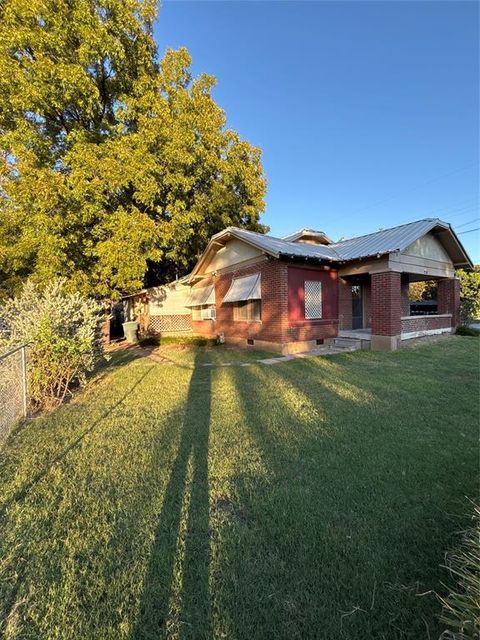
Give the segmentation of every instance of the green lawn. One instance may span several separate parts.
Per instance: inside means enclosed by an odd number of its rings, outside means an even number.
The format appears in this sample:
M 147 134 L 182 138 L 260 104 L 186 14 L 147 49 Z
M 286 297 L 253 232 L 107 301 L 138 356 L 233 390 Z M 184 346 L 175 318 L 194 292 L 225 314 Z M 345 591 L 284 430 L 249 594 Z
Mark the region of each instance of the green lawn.
M 476 338 L 454 337 L 390 354 L 360 352 L 268 365 L 190 368 L 158 364 L 150 360 L 117 353 L 109 367 L 68 405 L 30 423 L 13 435 L 0 457 L 0 622 L 0 638 L 21 640 L 262 639 L 342 639 L 347 640 L 438 639 L 440 607 L 431 591 L 442 591 L 444 552 L 458 541 L 456 533 L 464 526 L 478 482 L 478 342 Z M 232 359 L 220 346 L 214 358 Z
M 211 340 L 204 346 L 197 347 L 193 344 L 183 340 L 172 341 L 156 347 L 146 347 L 154 354 L 160 356 L 170 362 L 181 365 L 192 366 L 200 364 L 218 364 L 227 363 L 237 364 L 250 362 L 265 358 L 277 357 L 281 354 L 250 349 L 246 348 L 242 349 L 225 345 L 217 345 Z

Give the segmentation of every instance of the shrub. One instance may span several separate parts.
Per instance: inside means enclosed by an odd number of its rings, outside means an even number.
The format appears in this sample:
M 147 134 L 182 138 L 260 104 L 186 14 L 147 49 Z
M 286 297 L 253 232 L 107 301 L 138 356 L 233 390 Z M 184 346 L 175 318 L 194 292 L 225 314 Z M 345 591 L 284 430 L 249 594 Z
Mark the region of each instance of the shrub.
M 460 305 L 460 320 L 463 325 L 468 325 L 474 321 L 476 317 L 476 302 L 473 298 L 461 298 Z
M 83 297 L 77 293 L 68 293 L 64 291 L 64 280 L 57 280 L 41 290 L 31 282 L 27 282 L 19 296 L 8 301 L 3 308 L 3 316 L 8 328 L 4 341 L 10 345 L 24 343 L 28 343 L 28 372 L 29 394 L 32 409 L 48 408 L 61 403 L 74 386 L 85 382 L 87 372 L 92 370 L 101 353 L 100 327 L 101 307 L 94 301 Z
M 466 271 L 461 269 L 456 272 L 460 280 L 460 292 L 461 298 L 470 300 L 472 314 L 474 318 L 480 318 L 480 265 L 475 265 L 473 271 Z
M 440 620 L 450 628 L 442 634 L 441 638 L 452 640 L 478 640 L 480 634 L 480 505 L 476 504 L 474 508 L 471 527 L 463 533 L 462 541 L 458 550 L 447 555 L 447 566 L 451 575 L 455 579 L 456 585 L 445 598 L 440 598 L 443 608 Z
M 465 326 L 462 325 L 457 328 L 456 333 L 457 335 L 466 336 L 479 337 L 480 335 L 480 331 L 471 327 Z
M 140 339 L 140 344 L 143 346 L 170 346 L 187 348 L 194 347 L 203 347 L 214 346 L 216 343 L 215 339 L 203 336 L 193 335 L 174 335 L 162 336 L 159 335 L 155 336 L 148 336 Z
M 146 336 L 139 339 L 139 342 L 142 347 L 147 347 L 151 346 L 155 347 L 159 346 L 161 341 L 159 336 L 149 335 Z

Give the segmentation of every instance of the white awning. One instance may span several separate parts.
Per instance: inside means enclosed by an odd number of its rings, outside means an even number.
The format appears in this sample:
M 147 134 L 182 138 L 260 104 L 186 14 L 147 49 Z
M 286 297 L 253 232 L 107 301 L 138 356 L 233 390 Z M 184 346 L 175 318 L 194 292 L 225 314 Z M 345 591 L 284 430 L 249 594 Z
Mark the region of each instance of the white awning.
M 232 280 L 229 290 L 223 300 L 224 303 L 243 301 L 254 299 L 261 299 L 261 274 L 258 273 L 253 275 L 244 277 L 236 278 Z
M 187 307 L 193 307 L 205 305 L 215 305 L 215 293 L 214 284 L 208 286 L 199 288 L 195 288 L 191 289 L 189 301 L 184 305 Z

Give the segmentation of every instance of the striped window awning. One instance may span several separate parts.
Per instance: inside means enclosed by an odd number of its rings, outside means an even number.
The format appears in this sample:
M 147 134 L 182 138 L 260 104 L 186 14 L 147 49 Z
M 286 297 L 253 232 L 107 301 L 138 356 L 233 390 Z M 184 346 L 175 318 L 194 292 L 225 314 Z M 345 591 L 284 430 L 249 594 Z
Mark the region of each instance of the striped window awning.
M 250 276 L 242 277 L 233 279 L 226 295 L 223 300 L 223 303 L 227 303 L 244 301 L 256 299 L 261 299 L 261 274 L 257 273 Z
M 193 307 L 207 305 L 215 305 L 215 293 L 214 284 L 204 287 L 195 288 L 191 289 L 190 295 L 189 299 L 185 305 L 187 307 Z

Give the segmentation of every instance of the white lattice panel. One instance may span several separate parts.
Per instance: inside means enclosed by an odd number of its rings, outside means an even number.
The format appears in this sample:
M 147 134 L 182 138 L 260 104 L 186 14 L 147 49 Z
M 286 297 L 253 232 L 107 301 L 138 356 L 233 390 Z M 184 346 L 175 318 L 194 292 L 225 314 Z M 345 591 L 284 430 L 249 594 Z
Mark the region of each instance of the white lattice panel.
M 322 286 L 320 281 L 305 281 L 304 288 L 305 312 L 305 319 L 315 319 L 322 318 Z
M 190 315 L 159 315 L 155 316 L 150 316 L 148 324 L 148 334 L 158 334 L 166 332 L 176 333 L 177 332 L 186 332 L 191 331 L 191 319 Z

